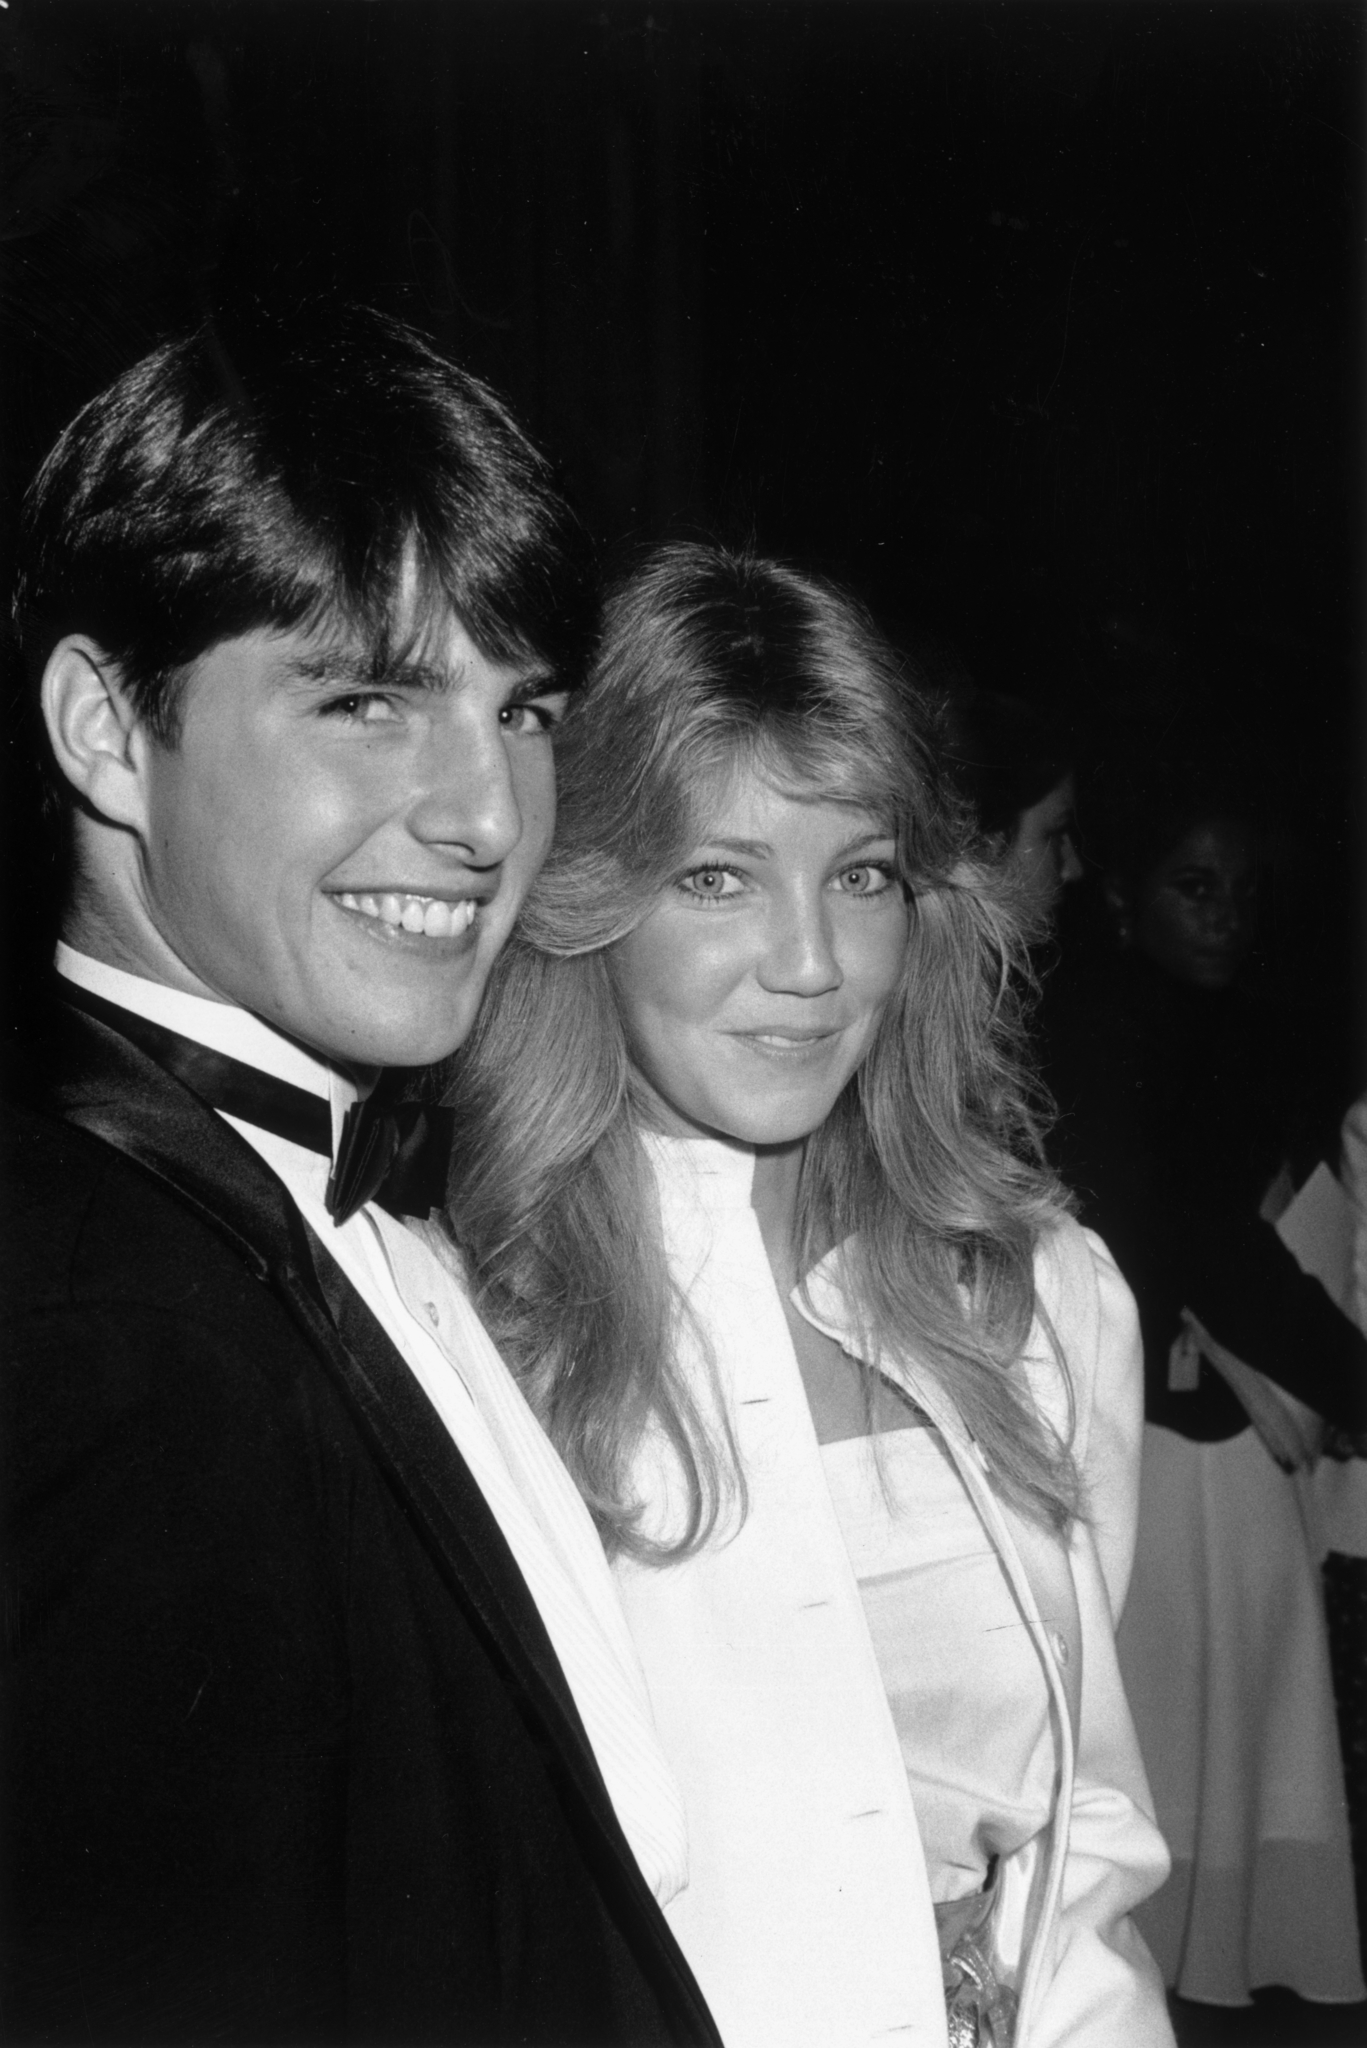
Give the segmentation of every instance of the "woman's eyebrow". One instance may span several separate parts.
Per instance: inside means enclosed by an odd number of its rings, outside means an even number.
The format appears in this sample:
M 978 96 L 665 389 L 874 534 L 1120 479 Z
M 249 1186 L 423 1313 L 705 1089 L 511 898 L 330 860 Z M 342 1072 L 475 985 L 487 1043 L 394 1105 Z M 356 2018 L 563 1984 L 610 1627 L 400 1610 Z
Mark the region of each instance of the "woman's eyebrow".
M 890 830 L 874 829 L 860 834 L 853 838 L 837 851 L 835 859 L 844 860 L 863 849 L 888 841 L 895 842 L 896 834 Z
M 772 856 L 774 849 L 770 843 L 759 840 L 708 835 L 697 843 L 697 851 L 702 852 L 713 850 L 739 854 L 755 858 L 766 858 Z
M 711 850 L 761 859 L 773 857 L 775 850 L 771 843 L 762 840 L 710 834 L 696 842 L 699 854 Z M 836 862 L 842 861 L 873 845 L 895 839 L 895 833 L 875 828 L 857 835 L 837 850 L 834 856 Z

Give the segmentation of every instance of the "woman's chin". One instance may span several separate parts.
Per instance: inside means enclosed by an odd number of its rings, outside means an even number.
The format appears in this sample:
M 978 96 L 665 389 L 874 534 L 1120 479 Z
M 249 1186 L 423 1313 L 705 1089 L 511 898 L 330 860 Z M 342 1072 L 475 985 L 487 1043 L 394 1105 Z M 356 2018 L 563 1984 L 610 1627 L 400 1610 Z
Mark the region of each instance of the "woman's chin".
M 666 1091 L 655 1076 L 646 1077 L 637 1069 L 638 1103 L 646 1121 L 663 1135 L 690 1138 L 714 1138 L 759 1149 L 796 1145 L 812 1135 L 828 1118 L 840 1091 L 829 1088 L 681 1087 Z
M 723 1140 L 760 1149 L 776 1149 L 800 1144 L 813 1134 L 826 1120 L 832 1105 L 824 1102 L 800 1111 L 739 1109 L 734 1113 L 712 1121 L 704 1127 Z

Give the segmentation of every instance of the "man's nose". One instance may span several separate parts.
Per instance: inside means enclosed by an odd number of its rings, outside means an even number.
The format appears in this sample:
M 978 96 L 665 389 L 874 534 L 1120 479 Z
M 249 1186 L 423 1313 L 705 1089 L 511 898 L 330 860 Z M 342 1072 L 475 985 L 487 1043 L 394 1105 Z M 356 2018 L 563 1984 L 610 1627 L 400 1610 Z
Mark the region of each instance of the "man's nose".
M 815 996 L 840 987 L 844 976 L 835 952 L 829 911 L 821 900 L 794 900 L 776 907 L 769 921 L 766 946 L 758 971 L 759 984 L 769 992 Z
M 469 718 L 448 723 L 438 720 L 421 756 L 417 786 L 406 817 L 410 831 L 423 843 L 449 849 L 472 866 L 496 866 L 513 851 L 522 833 L 523 823 L 503 732 L 493 720 Z

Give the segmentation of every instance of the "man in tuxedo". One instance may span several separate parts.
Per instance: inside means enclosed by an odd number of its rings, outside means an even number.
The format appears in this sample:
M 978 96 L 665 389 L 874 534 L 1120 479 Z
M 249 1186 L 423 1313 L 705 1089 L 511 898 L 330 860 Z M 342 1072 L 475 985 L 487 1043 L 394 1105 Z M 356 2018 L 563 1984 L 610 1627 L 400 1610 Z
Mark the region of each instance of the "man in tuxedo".
M 552 730 L 574 685 L 591 592 L 575 529 L 540 459 L 494 397 L 405 327 L 354 308 L 203 333 L 161 347 L 90 404 L 64 434 L 29 494 L 16 614 L 67 809 L 72 872 L 52 1002 L 23 1101 L 6 1110 L 4 1414 L 3 2035 L 18 2042 L 694 2043 L 718 2038 L 658 1907 L 686 1877 L 682 1817 L 593 1524 L 432 1236 L 412 1226 L 444 1186 L 438 1122 L 379 1071 L 426 1068 L 459 1045 L 553 828 Z

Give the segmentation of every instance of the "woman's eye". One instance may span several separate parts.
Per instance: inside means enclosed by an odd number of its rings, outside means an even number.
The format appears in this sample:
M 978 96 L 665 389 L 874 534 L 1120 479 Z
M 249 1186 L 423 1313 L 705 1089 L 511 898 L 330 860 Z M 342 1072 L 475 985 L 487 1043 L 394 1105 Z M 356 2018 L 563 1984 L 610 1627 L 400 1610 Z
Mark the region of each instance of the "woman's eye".
M 884 893 L 892 884 L 891 871 L 883 865 L 862 864 L 842 871 L 839 880 L 841 888 L 847 893 L 863 896 L 869 896 Z
M 687 893 L 703 900 L 716 901 L 739 893 L 741 886 L 739 878 L 731 870 L 719 867 L 703 867 L 690 872 L 682 878 L 681 885 Z

